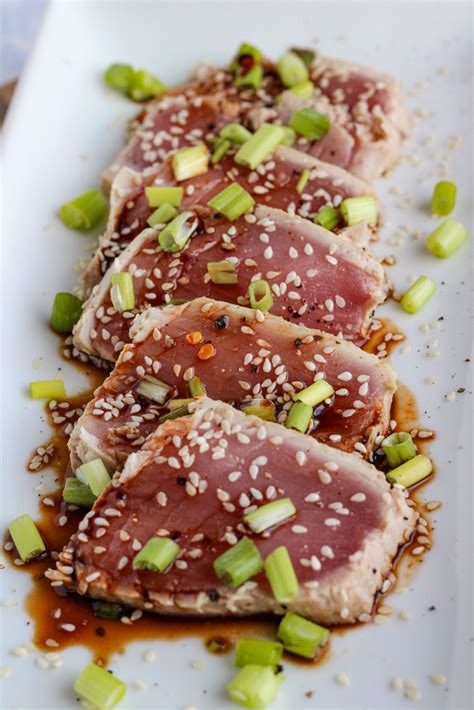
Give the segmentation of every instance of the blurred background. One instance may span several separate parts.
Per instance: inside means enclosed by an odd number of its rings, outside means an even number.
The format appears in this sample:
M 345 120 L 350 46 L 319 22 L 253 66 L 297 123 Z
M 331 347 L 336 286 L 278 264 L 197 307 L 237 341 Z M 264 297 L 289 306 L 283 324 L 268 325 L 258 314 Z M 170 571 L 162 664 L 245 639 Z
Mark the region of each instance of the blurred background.
M 0 0 L 0 119 L 2 123 L 18 78 L 26 61 L 47 4 L 47 0 Z

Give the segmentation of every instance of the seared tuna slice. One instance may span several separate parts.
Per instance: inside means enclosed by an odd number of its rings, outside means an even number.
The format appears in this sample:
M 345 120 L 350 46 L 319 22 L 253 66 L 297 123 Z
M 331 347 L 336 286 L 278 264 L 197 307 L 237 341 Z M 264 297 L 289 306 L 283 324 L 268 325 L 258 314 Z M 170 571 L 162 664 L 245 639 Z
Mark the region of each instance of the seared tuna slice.
M 74 429 L 69 444 L 73 467 L 99 456 L 111 471 L 121 466 L 131 451 L 136 450 L 156 427 L 163 407 L 144 397 L 137 390 L 145 376 L 157 377 L 171 387 L 170 397 L 189 398 L 188 382 L 195 375 L 200 377 L 210 397 L 239 405 L 255 398 L 264 398 L 274 403 L 279 421 L 284 421 L 294 393 L 324 377 L 333 387 L 336 395 L 316 410 L 311 433 L 317 439 L 345 450 L 368 454 L 373 448 L 375 438 L 386 431 L 392 397 L 396 384 L 396 375 L 390 365 L 344 340 L 258 311 L 205 298 L 200 298 L 182 305 L 151 309 L 136 319 L 131 331 L 134 341 L 123 349 L 114 371 L 96 391 Z
M 251 280 L 265 278 L 271 287 L 273 302 L 271 314 L 295 320 L 306 326 L 322 328 L 327 332 L 359 342 L 368 334 L 372 310 L 385 299 L 387 288 L 383 269 L 367 249 L 363 250 L 341 232 L 337 237 L 331 232 L 306 220 L 290 216 L 282 210 L 258 206 L 254 214 L 244 216 L 232 223 L 202 211 L 200 218 L 200 233 L 193 237 L 182 252 L 172 253 L 162 251 L 157 240 L 157 232 L 152 229 L 144 230 L 120 255 L 106 273 L 101 283 L 84 305 L 82 317 L 74 330 L 74 343 L 77 348 L 104 359 L 115 361 L 123 343 L 129 342 L 130 317 L 145 308 L 165 304 L 172 299 L 190 300 L 202 296 L 249 306 L 248 289 Z M 111 300 L 111 273 L 130 271 L 134 275 L 135 310 L 122 313 L 115 310 Z M 208 271 L 208 262 L 219 262 L 224 259 L 234 266 L 237 283 L 214 284 Z M 91 339 L 91 329 L 96 332 Z
M 123 471 L 103 493 L 62 552 L 56 568 L 47 573 L 53 583 L 86 595 L 162 614 L 208 616 L 298 613 L 318 623 L 333 625 L 369 620 L 375 596 L 388 576 L 399 547 L 409 540 L 418 514 L 407 505 L 402 489 L 390 487 L 382 473 L 360 458 L 335 450 L 280 425 L 242 414 L 226 404 L 204 398 L 194 404 L 191 416 L 165 422 L 152 434 L 141 451 L 130 456 Z M 251 539 L 264 559 L 279 545 L 287 548 L 300 585 L 296 596 L 284 607 L 274 598 L 263 571 L 236 588 L 229 587 L 216 576 L 212 562 L 245 536 Z M 178 557 L 164 573 L 133 570 L 132 561 L 144 544 L 154 536 L 169 537 L 179 545 Z M 282 497 L 290 499 L 296 509 L 295 515 L 261 534 L 255 534 L 246 526 L 244 515 Z
M 326 204 L 337 206 L 347 197 L 372 194 L 372 190 L 365 183 L 338 167 L 328 164 L 287 147 L 279 146 L 272 157 L 256 171 L 251 171 L 235 163 L 232 155 L 227 155 L 218 165 L 210 167 L 207 173 L 179 183 L 185 189 L 181 209 L 188 208 L 193 205 L 206 205 L 209 200 L 232 182 L 237 182 L 250 193 L 259 204 L 275 207 L 310 219 Z M 108 224 L 97 251 L 84 274 L 83 283 L 85 296 L 98 283 L 112 261 L 131 241 L 147 227 L 147 220 L 155 209 L 148 206 L 145 189 L 149 185 L 176 185 L 169 160 L 155 171 L 141 175 L 127 168 L 122 169 L 112 184 Z M 302 194 L 298 194 L 296 187 L 305 168 L 311 172 Z

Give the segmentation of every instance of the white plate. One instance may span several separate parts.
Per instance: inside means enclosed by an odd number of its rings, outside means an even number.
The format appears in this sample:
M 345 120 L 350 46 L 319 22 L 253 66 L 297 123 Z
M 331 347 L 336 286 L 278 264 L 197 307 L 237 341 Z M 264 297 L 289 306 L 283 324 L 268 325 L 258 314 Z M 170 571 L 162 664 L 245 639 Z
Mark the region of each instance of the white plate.
M 57 340 L 46 327 L 54 292 L 71 289 L 76 277 L 72 269 L 90 238 L 66 230 L 54 216 L 57 205 L 99 182 L 100 171 L 112 160 L 122 143 L 126 120 L 137 108 L 103 86 L 100 73 L 111 61 L 124 61 L 153 69 L 168 83 L 184 79 L 194 63 L 204 58 L 225 64 L 241 40 L 253 42 L 276 58 L 288 44 L 308 45 L 316 42 L 321 51 L 367 64 L 400 77 L 407 93 L 418 82 L 425 82 L 407 102 L 427 118 L 418 122 L 405 152 L 408 160 L 389 178 L 378 182 L 387 221 L 377 250 L 380 255 L 397 254 L 397 265 L 388 272 L 399 289 L 407 288 L 409 274 L 429 273 L 440 285 L 437 294 L 419 315 L 408 316 L 392 303 L 381 309 L 381 315 L 390 315 L 408 336 L 411 352 L 396 351 L 393 359 L 401 380 L 416 392 L 423 426 L 438 432 L 432 450 L 438 476 L 423 492 L 424 499 L 440 499 L 444 506 L 430 517 L 435 523 L 434 546 L 411 581 L 408 594 L 389 596 L 387 604 L 412 615 L 408 622 L 396 616 L 385 626 L 370 625 L 334 639 L 329 661 L 313 669 L 289 664 L 276 708 L 399 708 L 412 702 L 388 687 L 393 676 L 416 680 L 422 697 L 417 705 L 428 708 L 467 708 L 471 706 L 472 586 L 472 414 L 468 379 L 471 333 L 469 316 L 470 244 L 466 244 L 449 261 L 439 261 L 425 252 L 422 239 L 412 240 L 413 230 L 425 235 L 435 223 L 426 210 L 438 169 L 449 155 L 449 174 L 460 187 L 455 216 L 468 225 L 472 191 L 471 168 L 470 8 L 468 3 L 193 3 L 77 2 L 52 3 L 8 116 L 4 144 L 2 371 L 3 391 L 1 530 L 20 512 L 36 513 L 38 494 L 31 489 L 40 480 L 24 472 L 28 452 L 49 436 L 41 404 L 28 398 L 27 385 L 31 380 L 63 374 L 70 393 L 86 384 L 77 372 L 57 357 Z M 158 708 L 228 708 L 224 687 L 233 675 L 232 658 L 207 655 L 199 638 L 179 641 L 129 645 L 125 656 L 113 658 L 112 669 L 129 684 L 125 707 Z M 1 570 L 1 601 L 14 600 L 15 608 L 0 607 L 2 659 L 0 665 L 11 667 L 11 676 L 0 680 L 1 708 L 77 708 L 70 684 L 89 657 L 83 648 L 61 652 L 62 669 L 41 671 L 36 667 L 37 652 L 20 659 L 11 655 L 12 647 L 30 642 L 31 635 L 22 601 L 29 586 L 28 577 L 8 568 Z M 441 331 L 422 332 L 419 326 L 443 316 Z M 158 652 L 155 664 L 143 664 L 143 652 L 152 645 Z M 448 150 L 443 144 L 455 134 L 463 138 L 458 150 Z M 389 243 L 403 225 L 409 232 L 399 247 Z M 439 688 L 429 680 L 431 673 L 445 674 L 448 685 Z M 426 357 L 427 344 L 435 338 L 440 358 Z M 334 677 L 345 672 L 351 680 L 350 688 L 340 687 Z M 443 395 L 462 387 L 467 391 L 448 402 Z M 138 678 L 148 683 L 145 691 L 133 686 Z M 201 672 L 190 665 L 194 658 L 203 661 Z M 400 187 L 401 196 L 389 193 L 392 187 Z M 434 377 L 437 384 L 426 385 L 425 378 Z M 304 696 L 307 690 L 315 690 L 311 700 Z

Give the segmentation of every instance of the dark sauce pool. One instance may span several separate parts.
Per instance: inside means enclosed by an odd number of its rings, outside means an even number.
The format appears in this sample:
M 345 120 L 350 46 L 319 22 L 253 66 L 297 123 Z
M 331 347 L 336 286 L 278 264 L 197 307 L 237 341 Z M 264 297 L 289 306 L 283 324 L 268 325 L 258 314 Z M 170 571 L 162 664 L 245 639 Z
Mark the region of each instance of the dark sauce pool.
M 211 653 L 218 655 L 230 652 L 238 639 L 244 637 L 275 638 L 278 621 L 273 617 L 254 617 L 243 619 L 207 620 L 183 619 L 145 614 L 138 620 L 130 621 L 131 610 L 124 610 L 122 620 L 103 620 L 94 614 L 91 600 L 51 587 L 43 573 L 54 564 L 57 554 L 76 530 L 85 511 L 70 511 L 62 501 L 62 486 L 69 467 L 66 427 L 68 422 L 74 422 L 76 415 L 60 423 L 53 422 L 53 414 L 46 404 L 45 411 L 51 427 L 52 436 L 42 447 L 54 446 L 54 453 L 46 466 L 55 470 L 57 487 L 54 493 L 46 495 L 55 505 L 41 504 L 37 525 L 47 545 L 48 553 L 38 560 L 15 568 L 31 576 L 32 588 L 25 601 L 25 607 L 32 623 L 32 640 L 37 648 L 44 651 L 61 650 L 70 646 L 82 645 L 88 648 L 97 662 L 106 667 L 113 653 L 123 654 L 129 642 L 137 641 L 176 640 L 187 637 L 201 637 L 205 648 Z M 414 396 L 405 386 L 399 385 L 392 407 L 392 418 L 398 422 L 398 431 L 418 429 L 418 408 Z M 65 360 L 82 371 L 89 379 L 90 387 L 67 400 L 72 410 L 81 410 L 107 375 L 107 371 L 73 360 Z M 414 572 L 422 562 L 423 558 L 409 554 L 416 542 L 411 541 L 400 550 L 393 568 L 398 584 L 408 585 Z M 403 338 L 385 340 L 388 334 L 401 335 L 394 324 L 385 319 L 364 346 L 364 350 L 375 353 L 380 352 L 379 346 L 384 343 L 388 354 L 394 346 L 403 342 Z M 329 658 L 329 645 L 318 658 L 312 661 L 287 656 L 284 660 L 311 666 Z M 334 627 L 331 632 L 343 635 L 361 624 Z M 412 496 L 422 516 L 426 521 L 426 514 L 420 503 L 417 489 Z M 426 439 L 418 439 L 417 444 L 421 451 L 427 443 Z M 379 595 L 375 602 L 374 611 L 382 602 L 384 595 Z M 71 632 L 60 627 L 71 624 L 76 628 Z M 43 466 L 35 471 L 28 470 L 30 474 L 37 475 Z M 13 565 L 13 553 L 7 556 Z M 430 537 L 432 529 L 427 521 Z

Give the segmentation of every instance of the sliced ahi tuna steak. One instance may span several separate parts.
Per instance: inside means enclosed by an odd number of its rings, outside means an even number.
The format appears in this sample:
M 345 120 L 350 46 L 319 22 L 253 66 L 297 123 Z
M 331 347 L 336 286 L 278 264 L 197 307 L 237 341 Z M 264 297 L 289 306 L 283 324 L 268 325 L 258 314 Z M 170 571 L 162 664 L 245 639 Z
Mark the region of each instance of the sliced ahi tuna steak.
M 388 425 L 391 401 L 396 384 L 396 375 L 390 365 L 344 340 L 258 311 L 201 297 L 183 305 L 150 309 L 136 319 L 131 331 L 133 342 L 124 348 L 113 372 L 97 390 L 76 424 L 69 443 L 73 467 L 99 456 L 111 471 L 121 466 L 131 451 L 137 450 L 156 427 L 163 408 L 138 393 L 137 388 L 146 375 L 158 378 L 173 388 L 170 396 L 189 398 L 188 383 L 193 375 L 200 377 L 210 397 L 240 405 L 254 398 L 264 398 L 274 402 L 279 420 L 284 421 L 294 393 L 323 377 L 334 387 L 335 396 L 317 409 L 311 432 L 314 437 L 342 449 L 367 454 L 372 450 L 376 436 L 384 433 Z
M 390 572 L 395 554 L 412 534 L 417 515 L 406 503 L 403 490 L 389 486 L 383 474 L 365 461 L 318 443 L 313 439 L 252 416 L 248 417 L 223 403 L 204 398 L 195 404 L 191 416 L 164 423 L 152 434 L 141 451 L 130 456 L 123 471 L 101 495 L 59 557 L 57 568 L 46 573 L 56 586 L 63 586 L 86 595 L 166 615 L 226 616 L 264 613 L 283 614 L 288 609 L 319 623 L 330 625 L 370 620 L 375 596 Z M 300 584 L 297 595 L 284 607 L 274 599 L 264 572 L 256 575 L 237 588 L 228 587 L 215 574 L 212 562 L 245 535 L 251 538 L 264 558 L 279 546 L 286 546 Z M 163 573 L 133 570 L 132 561 L 143 545 L 154 536 L 171 537 L 181 548 L 175 562 Z M 262 534 L 253 534 L 244 523 L 244 514 L 280 498 L 290 498 L 297 510 L 294 516 Z

